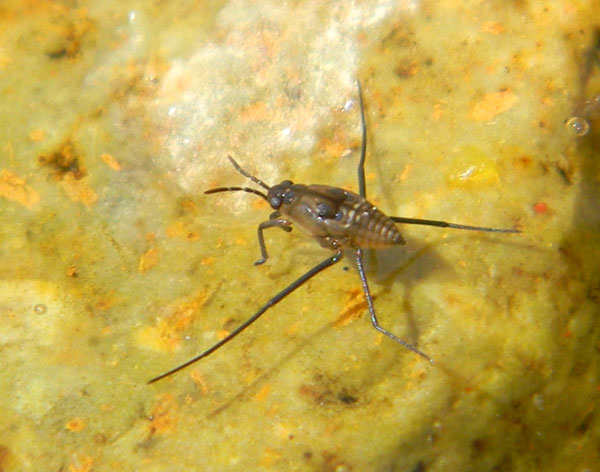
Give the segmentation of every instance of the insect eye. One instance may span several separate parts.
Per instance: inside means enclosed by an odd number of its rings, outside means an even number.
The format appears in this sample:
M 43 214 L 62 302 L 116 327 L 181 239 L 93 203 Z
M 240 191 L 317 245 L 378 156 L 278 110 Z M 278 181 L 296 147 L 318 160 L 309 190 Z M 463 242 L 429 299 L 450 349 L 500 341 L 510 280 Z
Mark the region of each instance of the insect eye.
M 288 204 L 292 203 L 296 196 L 295 192 L 293 190 L 289 190 L 284 196 L 283 202 L 286 204 Z
M 282 199 L 280 197 L 276 196 L 274 197 L 272 197 L 269 202 L 272 208 L 276 209 L 280 208 L 282 203 Z
M 335 215 L 334 211 L 331 207 L 331 206 L 326 203 L 322 202 L 321 202 L 316 205 L 316 210 L 317 214 L 319 217 L 329 219 L 334 217 Z

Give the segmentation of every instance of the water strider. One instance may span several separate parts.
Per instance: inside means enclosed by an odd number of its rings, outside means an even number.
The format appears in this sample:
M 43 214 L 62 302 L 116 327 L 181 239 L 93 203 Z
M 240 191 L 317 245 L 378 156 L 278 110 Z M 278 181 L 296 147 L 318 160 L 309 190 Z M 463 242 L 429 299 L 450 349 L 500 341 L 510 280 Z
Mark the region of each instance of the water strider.
M 304 185 L 285 180 L 275 186 L 269 186 L 240 167 L 232 157 L 228 156 L 231 163 L 239 173 L 264 189 L 267 193 L 250 187 L 222 187 L 206 190 L 205 194 L 235 191 L 248 192 L 263 198 L 274 210 L 267 221 L 260 223 L 258 227 L 258 239 L 261 255 L 254 265 L 261 265 L 269 258 L 262 233 L 267 228 L 278 227 L 287 232 L 292 231 L 292 223 L 302 227 L 323 247 L 332 250 L 334 254 L 315 266 L 274 296 L 253 315 L 224 338 L 202 353 L 180 365 L 152 379 L 147 383 L 152 383 L 171 375 L 208 356 L 230 341 L 253 323 L 268 310 L 317 274 L 341 261 L 344 250 L 353 250 L 372 324 L 376 330 L 431 362 L 431 358 L 414 346 L 399 338 L 381 326 L 378 322 L 363 265 L 363 248 L 385 248 L 405 243 L 395 223 L 415 224 L 476 231 L 507 233 L 520 233 L 515 229 L 501 229 L 455 224 L 442 221 L 387 216 L 366 200 L 366 193 L 364 167 L 366 152 L 366 127 L 361 87 L 357 81 L 362 128 L 361 154 L 358 169 L 359 194 L 341 188 L 325 185 Z

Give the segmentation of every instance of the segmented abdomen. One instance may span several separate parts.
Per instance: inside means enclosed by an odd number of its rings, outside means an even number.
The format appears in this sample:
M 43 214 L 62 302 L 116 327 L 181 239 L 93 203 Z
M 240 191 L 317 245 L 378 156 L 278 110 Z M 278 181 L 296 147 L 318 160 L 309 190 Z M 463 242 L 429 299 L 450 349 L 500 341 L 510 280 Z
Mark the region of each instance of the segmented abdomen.
M 405 243 L 394 222 L 383 213 L 367 201 L 363 200 L 361 201 L 352 203 L 348 209 L 345 216 L 346 220 L 347 236 L 354 247 L 371 248 L 383 248 Z

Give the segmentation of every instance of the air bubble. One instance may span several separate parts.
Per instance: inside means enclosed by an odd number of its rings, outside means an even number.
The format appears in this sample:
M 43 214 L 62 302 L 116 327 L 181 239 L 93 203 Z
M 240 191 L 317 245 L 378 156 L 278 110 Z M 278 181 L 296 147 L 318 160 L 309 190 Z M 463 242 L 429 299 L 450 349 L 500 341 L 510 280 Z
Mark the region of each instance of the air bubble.
M 573 116 L 567 120 L 565 125 L 570 133 L 578 137 L 584 136 L 588 133 L 590 129 L 590 125 L 588 121 L 581 117 L 577 116 Z
M 44 304 L 36 304 L 33 309 L 36 314 L 45 314 L 47 311 L 47 306 Z

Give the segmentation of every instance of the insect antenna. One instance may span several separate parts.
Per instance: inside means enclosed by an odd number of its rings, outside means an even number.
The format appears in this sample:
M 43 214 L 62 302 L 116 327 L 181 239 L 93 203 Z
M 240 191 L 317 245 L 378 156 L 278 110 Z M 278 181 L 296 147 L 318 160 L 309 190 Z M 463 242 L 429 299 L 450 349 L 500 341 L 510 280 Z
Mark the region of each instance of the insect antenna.
M 463 225 L 434 220 L 419 219 L 402 217 L 392 216 L 389 218 L 395 222 L 400 223 L 432 226 L 448 228 L 467 230 L 488 232 L 511 233 L 521 233 L 521 231 L 516 229 L 504 229 Z
M 267 195 L 260 191 L 252 188 L 244 187 L 221 187 L 217 188 L 211 189 L 205 191 L 204 194 L 210 194 L 229 191 L 242 191 L 260 196 L 262 198 L 267 202 Z
M 266 201 L 268 201 L 267 195 L 261 191 L 247 187 L 220 187 L 218 188 L 210 189 L 204 192 L 206 194 L 210 194 L 229 191 L 242 191 L 260 196 L 262 198 Z M 228 157 L 229 160 L 234 167 L 240 174 L 256 183 L 268 191 L 271 188 L 261 180 L 250 174 L 239 166 L 239 165 L 229 154 Z
M 237 162 L 229 155 L 228 156 L 229 160 L 237 171 L 242 175 L 248 178 L 268 191 L 271 188 L 267 185 L 261 180 L 250 174 L 239 166 Z

